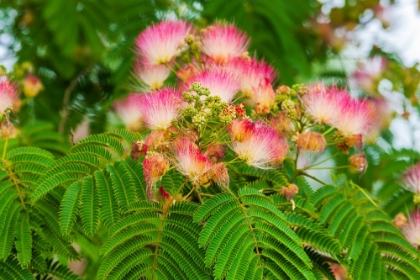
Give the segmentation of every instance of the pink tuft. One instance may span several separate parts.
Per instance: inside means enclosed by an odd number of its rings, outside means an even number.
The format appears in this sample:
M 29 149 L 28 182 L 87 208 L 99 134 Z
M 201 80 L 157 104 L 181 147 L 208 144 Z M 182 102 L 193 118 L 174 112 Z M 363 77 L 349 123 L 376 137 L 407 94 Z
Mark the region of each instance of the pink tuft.
M 234 58 L 241 56 L 247 49 L 249 42 L 246 34 L 238 30 L 234 25 L 228 24 L 216 23 L 216 24 L 209 26 L 203 30 L 201 35 L 202 45 L 202 51 L 217 63 L 225 63 Z
M 171 88 L 164 88 L 151 93 L 149 93 L 141 96 L 137 103 L 139 109 L 144 117 L 143 118 L 144 122 L 146 126 L 152 129 L 166 129 L 171 126 L 173 120 L 175 120 L 178 116 L 178 112 L 181 107 L 182 103 L 182 97 L 181 93 Z
M 416 194 L 420 194 L 420 163 L 416 164 L 418 165 L 412 166 L 407 170 L 403 176 L 403 179 L 404 187 L 408 190 Z
M 186 138 L 180 138 L 174 146 L 173 150 L 176 162 L 176 168 L 180 173 L 189 178 L 194 185 L 200 185 L 204 175 L 210 170 L 213 164 L 210 159 L 202 154 L 201 153 L 193 142 L 190 141 Z
M 226 70 L 236 75 L 239 79 L 241 83 L 241 90 L 244 95 L 249 97 L 253 96 L 260 86 L 264 86 L 268 84 L 272 84 L 276 77 L 276 74 L 274 69 L 264 61 L 258 61 L 252 58 L 246 58 L 240 57 L 229 62 L 226 66 Z
M 189 79 L 185 86 L 186 89 L 190 87 L 194 82 L 199 82 L 202 87 L 207 87 L 210 91 L 210 96 L 219 96 L 223 102 L 230 102 L 238 92 L 240 89 L 240 83 L 237 77 L 232 74 L 222 70 L 218 69 L 211 69 L 213 70 L 208 70 L 191 77 Z
M 255 111 L 258 114 L 268 114 L 273 106 L 275 105 L 275 93 L 271 84 L 264 84 L 266 85 L 261 85 L 257 90 L 251 97 L 251 101 L 255 104 L 256 104 Z
M 333 121 L 340 117 L 340 111 L 342 104 L 347 102 L 350 98 L 347 92 L 338 90 L 335 88 L 329 88 L 322 83 L 318 83 L 320 84 L 315 84 L 309 87 L 309 92 L 302 97 L 302 103 L 307 113 L 313 118 L 315 122 L 328 124 L 331 125 Z
M 403 232 L 407 239 L 411 244 L 417 248 L 420 244 L 420 212 L 417 208 L 408 218 L 408 224 L 407 224 L 402 228 Z
M 143 84 L 147 86 L 151 90 L 157 89 L 162 87 L 165 81 L 169 77 L 170 71 L 168 67 L 164 65 L 154 65 L 150 64 L 143 60 L 138 59 L 135 63 L 133 74 L 135 79 L 140 83 L 138 84 Z
M 142 114 L 138 107 L 137 103 L 140 99 L 142 95 L 132 93 L 125 98 L 126 99 L 119 100 L 114 103 L 114 107 L 118 115 L 128 129 L 135 131 L 139 130 L 141 127 L 142 118 Z
M 9 108 L 11 109 L 13 105 L 13 103 L 17 100 L 18 96 L 17 92 L 16 85 L 12 83 L 5 77 L 1 77 L 0 80 L 0 116 L 3 115 L 4 111 Z
M 272 168 L 270 165 L 275 165 L 281 163 L 284 159 L 288 152 L 288 145 L 285 139 L 281 136 L 273 129 L 261 123 L 255 123 L 254 127 L 247 137 L 241 142 L 235 140 L 235 136 L 231 134 L 233 151 L 237 154 L 239 158 L 246 162 L 249 165 L 264 169 Z
M 184 43 L 185 38 L 189 33 L 192 26 L 185 21 L 162 21 L 158 23 L 148 27 L 138 36 L 135 42 L 138 53 L 147 61 L 151 64 L 155 65 L 169 63 L 172 59 L 178 55 Z
M 379 82 L 378 80 L 384 71 L 388 63 L 386 58 L 380 56 L 376 56 L 363 63 L 360 63 L 358 69 L 353 73 L 353 78 L 357 86 L 363 90 L 369 93 L 375 93 L 376 91 L 375 85 Z
M 153 187 L 162 177 L 169 169 L 169 160 L 161 154 L 156 154 L 147 158 L 142 162 L 143 168 L 143 172 L 146 183 L 146 191 L 150 199 L 153 200 L 154 196 L 153 195 Z
M 361 135 L 365 135 L 369 132 L 373 125 L 372 113 L 372 109 L 369 105 L 365 100 L 359 100 L 351 98 L 344 98 L 340 100 L 338 114 L 331 120 L 331 124 L 339 130 L 344 136 Z

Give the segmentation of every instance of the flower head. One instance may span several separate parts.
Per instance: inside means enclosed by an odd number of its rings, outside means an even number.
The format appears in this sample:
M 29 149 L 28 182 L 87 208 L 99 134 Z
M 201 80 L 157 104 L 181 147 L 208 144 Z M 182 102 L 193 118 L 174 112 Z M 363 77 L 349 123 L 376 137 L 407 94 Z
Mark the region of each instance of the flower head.
M 408 222 L 402 229 L 404 234 L 409 242 L 413 245 L 417 247 L 420 246 L 420 212 L 419 210 L 415 210 L 408 218 Z
M 403 176 L 403 179 L 404 187 L 408 190 L 416 194 L 420 194 L 420 163 L 416 164 L 418 165 L 412 166 L 407 170 Z
M 226 69 L 234 74 L 238 76 L 241 83 L 241 90 L 244 95 L 250 97 L 257 91 L 260 86 L 263 86 L 268 84 L 272 84 L 276 77 L 276 74 L 274 69 L 264 61 L 258 61 L 252 58 L 246 58 L 240 57 L 231 61 L 226 65 Z
M 229 180 L 230 182 L 228 171 L 226 167 L 225 163 L 222 162 L 214 164 L 209 172 L 211 173 L 211 178 L 219 187 L 224 188 L 228 188 L 229 186 Z
M 241 159 L 249 165 L 264 169 L 270 168 L 270 165 L 273 165 L 281 163 L 285 157 L 288 151 L 288 145 L 285 139 L 281 136 L 273 129 L 261 123 L 255 123 L 253 127 L 245 138 L 241 142 L 237 141 L 237 137 L 231 133 L 232 145 L 232 149 L 238 156 Z
M 0 81 L 0 116 L 3 115 L 4 111 L 9 108 L 13 108 L 12 107 L 17 98 L 17 91 L 16 86 L 12 83 L 6 78 L 1 76 Z
M 202 51 L 217 63 L 224 63 L 228 62 L 231 58 L 239 57 L 242 53 L 246 51 L 249 43 L 246 34 L 238 30 L 234 25 L 221 23 L 217 23 L 202 30 L 201 38 L 202 44 Z
M 157 65 L 149 64 L 147 61 L 138 59 L 135 63 L 133 74 L 135 79 L 141 84 L 145 84 L 149 89 L 154 90 L 163 87 L 164 81 L 169 77 L 170 71 L 168 67 L 164 65 Z
M 376 91 L 375 87 L 376 87 L 378 82 L 388 63 L 386 58 L 379 56 L 375 56 L 370 59 L 364 63 L 360 63 L 358 69 L 353 73 L 353 78 L 359 88 L 369 93 L 375 93 Z
M 163 88 L 152 93 L 146 94 L 141 96 L 137 103 L 138 107 L 143 115 L 143 119 L 146 126 L 152 129 L 166 129 L 171 126 L 172 121 L 178 117 L 178 113 L 181 107 L 182 103 L 182 96 L 179 92 L 174 89 L 170 88 Z
M 227 146 L 225 144 L 217 143 L 213 143 L 208 146 L 204 154 L 205 155 L 210 158 L 213 162 L 216 162 L 224 158 L 224 157 L 226 153 Z
M 41 80 L 36 76 L 31 74 L 27 74 L 23 81 L 23 93 L 28 97 L 33 97 L 37 96 L 39 92 L 43 89 L 43 86 Z
M 153 187 L 162 177 L 169 169 L 169 161 L 164 155 L 160 154 L 156 154 L 146 158 L 143 162 L 143 172 L 146 183 L 146 187 L 147 193 L 150 199 L 153 200 Z
M 373 123 L 371 108 L 365 100 L 361 100 L 350 98 L 342 99 L 339 105 L 338 115 L 334 116 L 336 117 L 331 120 L 331 125 L 335 127 L 346 137 L 354 135 L 365 135 L 369 132 L 372 127 Z
M 256 103 L 255 112 L 258 114 L 268 114 L 273 106 L 275 105 L 275 93 L 272 86 L 268 83 L 264 85 L 260 85 L 253 95 L 251 96 L 251 100 L 255 105 Z
M 315 84 L 309 87 L 309 92 L 303 96 L 301 100 L 304 107 L 306 111 L 316 122 L 321 123 L 330 124 L 336 119 L 340 118 L 340 109 L 343 103 L 347 103 L 347 100 L 350 98 L 347 92 L 341 91 L 334 87 L 333 88 L 329 88 L 325 85 L 321 83 Z
M 365 172 L 368 166 L 368 163 L 366 159 L 366 155 L 364 153 L 360 154 L 352 155 L 349 159 L 349 163 L 352 164 L 350 165 L 357 169 L 357 171 L 362 173 Z
M 123 122 L 127 128 L 131 130 L 136 131 L 140 129 L 143 115 L 137 104 L 141 97 L 141 95 L 132 93 L 124 99 L 116 101 L 114 105 L 116 112 Z
M 247 119 L 243 119 L 245 120 L 234 120 L 228 128 L 228 131 L 232 140 L 232 141 L 241 142 L 245 141 L 251 137 L 255 127 L 255 124 L 249 120 Z
M 279 112 L 271 118 L 269 123 L 270 127 L 271 127 L 276 130 L 279 134 L 283 134 L 283 135 L 289 132 L 292 128 L 291 121 L 286 115 L 284 112 Z
M 153 65 L 169 63 L 174 57 L 178 55 L 186 37 L 189 33 L 192 26 L 185 21 L 163 21 L 148 27 L 139 35 L 135 41 L 138 53 L 147 61 Z
M 189 78 L 188 82 L 186 84 L 186 88 L 188 88 L 195 82 L 200 83 L 202 87 L 208 88 L 210 91 L 210 96 L 220 96 L 221 100 L 227 103 L 230 102 L 239 90 L 240 88 L 240 83 L 237 77 L 232 74 L 227 72 L 220 69 L 214 68 L 215 69 L 207 70 Z
M 205 175 L 211 168 L 213 164 L 209 158 L 202 154 L 195 144 L 186 138 L 181 138 L 175 142 L 175 146 L 174 144 L 173 150 L 176 162 L 175 166 L 178 171 L 185 176 L 188 177 L 193 184 L 197 186 L 207 182 L 203 182 L 203 178 Z

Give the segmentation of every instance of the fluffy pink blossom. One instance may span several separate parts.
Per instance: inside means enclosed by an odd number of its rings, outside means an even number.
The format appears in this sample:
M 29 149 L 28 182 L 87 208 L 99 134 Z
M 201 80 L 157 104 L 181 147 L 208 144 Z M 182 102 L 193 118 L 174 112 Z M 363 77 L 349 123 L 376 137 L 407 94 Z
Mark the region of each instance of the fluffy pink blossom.
M 13 104 L 16 100 L 18 96 L 17 93 L 16 86 L 10 82 L 7 78 L 1 76 L 0 81 L 0 116 L 3 115 L 4 111 L 9 108 L 12 108 Z
M 256 105 L 255 110 L 256 114 L 268 114 L 273 106 L 275 105 L 275 93 L 271 84 L 264 84 L 266 85 L 261 85 L 251 97 L 251 101 Z
M 416 247 L 420 246 L 420 212 L 417 208 L 408 218 L 408 222 L 402 229 L 404 234 L 409 242 Z
M 182 103 L 182 97 L 181 93 L 171 88 L 163 88 L 152 93 L 145 94 L 141 96 L 137 103 L 140 110 L 143 115 L 143 120 L 146 126 L 152 129 L 166 129 L 171 126 L 172 121 L 178 117 L 179 108 L 180 110 Z
M 402 180 L 403 178 L 404 187 L 408 190 L 414 193 L 419 194 L 420 194 L 420 163 L 417 163 L 419 164 L 410 167 L 404 174 Z
M 202 51 L 211 58 L 217 63 L 226 63 L 231 59 L 239 56 L 246 51 L 249 43 L 249 41 L 246 34 L 238 30 L 234 25 L 221 23 L 216 23 L 202 30 L 201 38 L 202 44 Z
M 353 75 L 353 79 L 358 87 L 365 91 L 369 93 L 376 93 L 376 86 L 379 81 L 378 80 L 384 71 L 388 64 L 386 58 L 379 56 L 375 56 L 363 63 L 359 63 L 357 69 Z
M 183 138 L 176 140 L 174 145 L 173 150 L 176 162 L 175 166 L 178 171 L 185 176 L 189 178 L 192 183 L 197 186 L 207 182 L 207 178 L 204 182 L 203 180 L 207 172 L 212 168 L 213 164 L 209 158 L 202 154 L 195 144 L 186 138 Z
M 164 64 L 169 62 L 178 55 L 184 43 L 185 38 L 189 33 L 192 26 L 185 21 L 162 21 L 158 23 L 148 27 L 138 36 L 135 42 L 138 53 L 147 61 L 151 64 L 157 65 L 158 64 Z
M 232 74 L 222 70 L 218 69 L 210 69 L 212 70 L 207 70 L 192 77 L 191 76 L 185 86 L 186 89 L 190 87 L 194 82 L 199 82 L 202 87 L 207 87 L 210 91 L 210 96 L 219 96 L 223 102 L 230 102 L 238 92 L 240 88 L 240 83 L 237 77 Z
M 133 75 L 136 80 L 140 85 L 144 84 L 151 90 L 157 89 L 162 87 L 165 81 L 169 77 L 170 71 L 168 67 L 164 65 L 154 65 L 150 64 L 143 60 L 138 59 L 135 63 Z
M 231 61 L 226 65 L 226 69 L 234 74 L 238 76 L 241 83 L 241 90 L 244 95 L 250 97 L 257 91 L 260 86 L 264 86 L 268 84 L 272 84 L 276 77 L 276 74 L 274 69 L 264 61 L 258 61 L 252 58 L 247 58 L 241 57 Z
M 343 99 L 339 105 L 338 115 L 331 120 L 331 124 L 339 130 L 346 137 L 354 135 L 365 135 L 369 132 L 372 127 L 373 123 L 371 108 L 365 100 L 360 100 L 351 98 L 347 98 L 347 100 Z
M 309 87 L 309 92 L 301 98 L 302 103 L 307 113 L 313 118 L 315 122 L 329 124 L 331 125 L 332 121 L 340 117 L 340 109 L 343 103 L 346 103 L 349 98 L 350 98 L 347 92 L 341 91 L 335 88 L 329 88 L 322 83 L 318 83 L 313 85 Z
M 141 97 L 141 95 L 139 94 L 132 93 L 125 98 L 126 99 L 119 100 L 114 103 L 114 107 L 118 116 L 119 116 L 127 128 L 131 130 L 136 131 L 141 128 L 142 120 L 142 113 L 139 109 L 137 104 Z
M 242 141 L 236 141 L 237 137 L 231 133 L 232 147 L 233 151 L 238 155 L 238 157 L 249 165 L 264 169 L 271 168 L 271 165 L 275 165 L 281 163 L 284 159 L 288 152 L 288 145 L 285 139 L 281 136 L 273 129 L 261 123 L 255 123 L 252 130 L 248 130 L 249 135 Z

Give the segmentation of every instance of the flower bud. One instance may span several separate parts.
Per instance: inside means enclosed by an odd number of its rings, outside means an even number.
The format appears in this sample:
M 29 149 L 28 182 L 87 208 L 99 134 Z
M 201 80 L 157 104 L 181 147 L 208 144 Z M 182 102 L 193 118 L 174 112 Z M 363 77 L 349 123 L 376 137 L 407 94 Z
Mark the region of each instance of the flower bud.
M 228 130 L 231 136 L 232 141 L 242 142 L 246 140 L 250 137 L 252 136 L 255 125 L 255 124 L 250 121 L 246 119 L 245 120 L 237 121 L 239 120 L 234 120 L 228 128 Z
M 402 228 L 405 224 L 406 225 L 408 220 L 407 219 L 403 213 L 398 213 L 395 217 L 393 221 L 394 225 L 398 228 Z
M 228 147 L 224 144 L 216 143 L 209 145 L 204 154 L 206 156 L 212 160 L 214 162 L 216 162 L 224 158 L 227 148 Z
M 170 139 L 170 133 L 166 130 L 154 130 L 147 136 L 144 142 L 144 144 L 147 148 L 149 150 L 155 150 L 162 146 L 168 145 L 169 144 L 168 140 Z
M 31 74 L 27 74 L 23 81 L 23 92 L 27 98 L 28 97 L 31 98 L 37 96 L 39 92 L 43 89 L 43 85 L 40 79 L 36 76 Z
M 324 135 L 321 134 L 316 132 L 310 131 L 304 133 L 300 135 L 299 136 L 297 140 L 297 147 L 302 150 L 304 151 L 308 151 L 316 153 L 322 153 L 324 150 L 326 145 L 326 141 Z
M 211 170 L 210 170 L 212 179 L 219 187 L 224 188 L 228 188 L 229 186 L 229 176 L 228 171 L 225 164 L 224 165 L 223 161 L 212 166 Z
M 284 112 L 280 112 L 271 118 L 269 123 L 271 128 L 272 128 L 278 132 L 280 134 L 285 134 L 289 131 L 291 131 L 291 123 L 290 119 L 287 118 Z
M 169 160 L 161 154 L 156 154 L 147 158 L 143 162 L 143 171 L 146 184 L 147 194 L 152 201 L 154 198 L 152 189 L 154 184 L 159 181 L 164 174 L 169 170 Z
M 290 200 L 297 194 L 299 190 L 298 186 L 294 184 L 290 184 L 289 186 L 285 187 L 283 186 L 280 191 L 280 195 L 281 194 L 287 198 L 289 200 Z
M 13 124 L 8 121 L 6 121 L 1 123 L 0 136 L 4 139 L 10 138 L 14 138 L 16 135 L 17 134 L 15 129 L 13 125 Z
M 368 166 L 368 165 L 365 154 L 356 154 L 358 155 L 354 155 L 349 158 L 350 165 L 357 169 L 357 171 L 362 173 L 365 172 Z

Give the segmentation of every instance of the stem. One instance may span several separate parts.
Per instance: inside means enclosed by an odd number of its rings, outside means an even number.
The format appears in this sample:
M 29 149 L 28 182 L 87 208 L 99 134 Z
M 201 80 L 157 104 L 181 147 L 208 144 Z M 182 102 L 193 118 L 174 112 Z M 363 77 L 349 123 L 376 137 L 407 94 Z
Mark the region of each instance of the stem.
M 377 207 L 379 206 L 373 201 L 373 200 L 365 191 L 364 189 L 357 185 L 352 182 L 350 183 L 357 188 L 367 197 L 369 201 Z
M 328 185 L 328 184 L 311 175 L 307 173 L 302 170 L 301 169 L 298 173 L 301 175 L 303 175 L 316 181 L 324 185 Z
M 328 130 L 323 133 L 324 137 L 326 135 L 334 129 L 334 127 L 330 127 Z
M 171 72 L 175 74 L 176 77 L 178 77 L 178 75 L 175 69 L 168 64 L 170 63 L 164 63 L 165 66 L 168 67 L 168 68 Z
M 344 166 L 340 166 L 324 167 L 314 168 L 310 167 L 303 169 L 306 170 L 322 170 L 329 169 L 333 170 L 334 169 L 339 169 L 352 167 L 351 165 L 348 165 Z
M 8 139 L 10 138 L 6 137 L 3 149 L 2 157 L 2 161 L 4 160 L 6 155 L 8 143 Z
M 194 188 L 193 186 L 191 190 L 182 200 L 183 201 L 185 201 L 194 190 Z
M 6 165 L 5 164 L 5 168 L 13 182 L 14 186 L 15 185 L 19 198 L 24 209 L 26 209 L 26 206 L 23 198 L 22 193 L 19 187 L 19 183 L 17 179 L 15 178 L 14 174 L 10 168 Z
M 311 169 L 313 168 L 311 167 L 317 166 L 337 156 L 338 154 L 339 156 L 339 152 L 338 152 L 333 155 L 321 161 L 316 163 L 313 165 L 307 167 L 302 170 Z
M 200 191 L 199 193 L 195 187 L 193 187 L 194 192 L 197 196 L 197 197 L 202 205 L 203 204 L 204 204 L 203 200 L 201 196 Z

